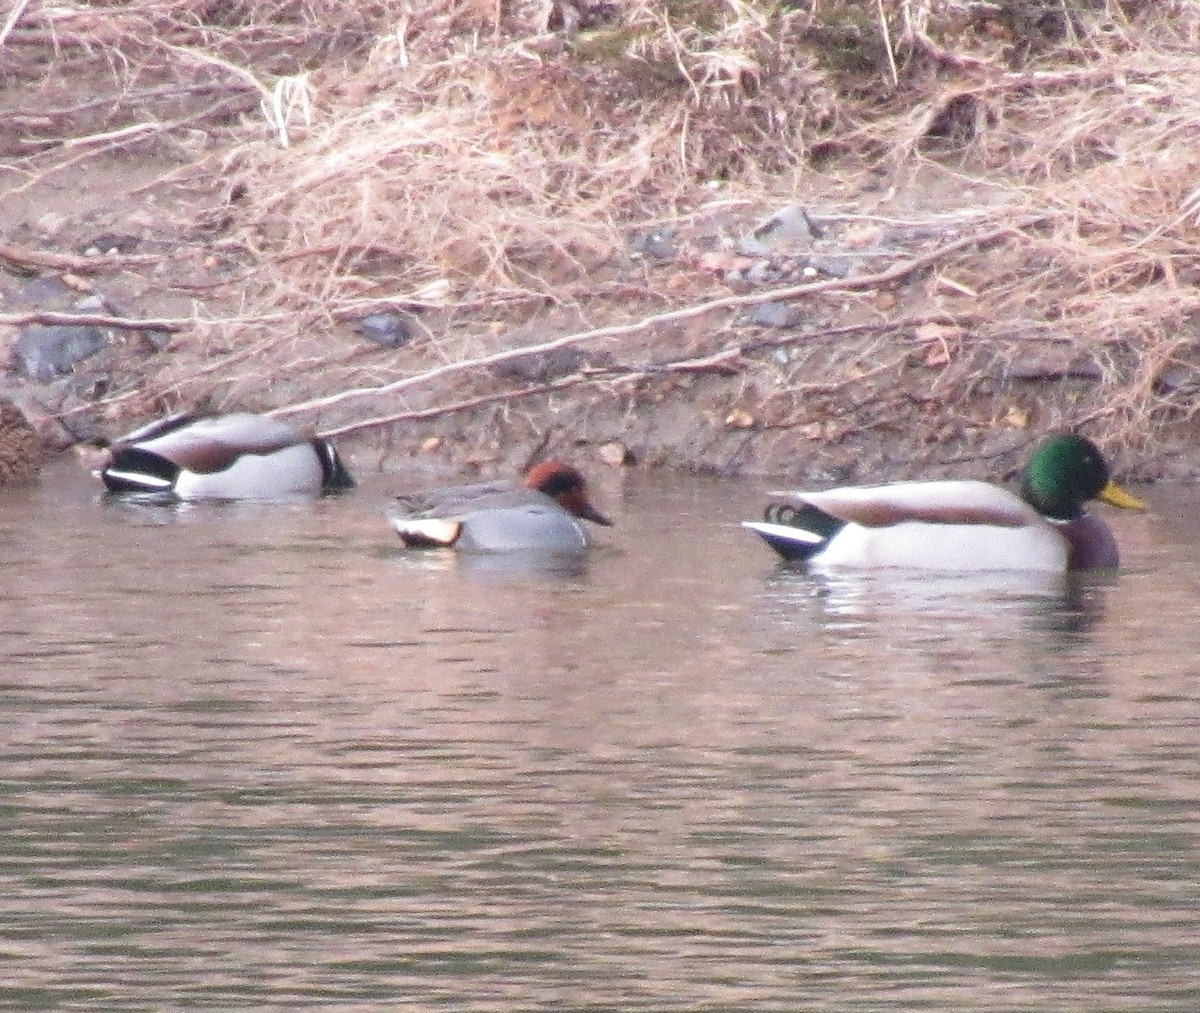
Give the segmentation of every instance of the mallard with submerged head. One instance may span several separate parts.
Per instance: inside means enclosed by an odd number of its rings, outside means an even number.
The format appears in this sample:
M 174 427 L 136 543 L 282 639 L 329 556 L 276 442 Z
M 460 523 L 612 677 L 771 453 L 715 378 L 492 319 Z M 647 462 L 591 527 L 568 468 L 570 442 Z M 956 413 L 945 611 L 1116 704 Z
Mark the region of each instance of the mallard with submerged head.
M 300 433 L 287 424 L 268 416 L 242 413 L 205 416 L 183 413 L 157 420 L 111 443 L 98 475 L 111 493 L 153 494 L 181 500 L 262 500 L 316 495 L 352 488 L 355 484 L 330 441 Z

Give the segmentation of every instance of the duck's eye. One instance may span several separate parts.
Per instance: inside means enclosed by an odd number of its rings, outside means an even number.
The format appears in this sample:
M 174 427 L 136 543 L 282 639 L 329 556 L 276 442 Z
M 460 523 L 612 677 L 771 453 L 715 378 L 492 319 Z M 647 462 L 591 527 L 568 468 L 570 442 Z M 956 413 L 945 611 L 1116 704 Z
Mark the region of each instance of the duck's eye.
M 789 504 L 775 503 L 767 506 L 764 512 L 764 520 L 771 523 L 793 526 L 799 515 L 799 511 Z

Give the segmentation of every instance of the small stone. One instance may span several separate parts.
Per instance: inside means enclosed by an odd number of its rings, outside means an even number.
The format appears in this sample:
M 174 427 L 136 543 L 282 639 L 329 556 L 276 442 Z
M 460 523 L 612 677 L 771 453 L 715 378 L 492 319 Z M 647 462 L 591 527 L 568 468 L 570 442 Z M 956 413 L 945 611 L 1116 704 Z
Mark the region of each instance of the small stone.
M 1168 394 L 1183 392 L 1195 392 L 1200 386 L 1200 375 L 1194 367 L 1175 363 L 1167 366 L 1159 373 L 1155 380 L 1155 388 L 1159 393 Z
M 427 454 L 436 452 L 441 449 L 444 443 L 443 437 L 439 436 L 429 436 L 420 443 L 419 452 L 423 454 Z
M 137 237 L 127 234 L 105 233 L 83 244 L 81 250 L 84 255 L 89 257 L 132 253 L 137 247 L 140 241 Z
M 355 329 L 370 341 L 382 347 L 389 348 L 401 347 L 413 338 L 413 329 L 411 320 L 407 315 L 394 311 L 382 311 L 367 315 L 355 321 Z
M 659 228 L 637 235 L 629 242 L 629 254 L 635 258 L 643 258 L 658 262 L 668 262 L 674 260 L 677 256 L 678 252 L 675 241 L 675 230 L 668 228 Z
M 744 273 L 745 280 L 751 284 L 758 285 L 768 284 L 776 277 L 777 273 L 775 266 L 768 260 L 764 259 L 756 262 L 749 267 Z
M 796 326 L 801 322 L 803 314 L 799 307 L 787 302 L 773 301 L 769 301 L 758 304 L 751 315 L 751 323 L 758 326 L 778 328 L 788 328 Z
M 724 421 L 725 425 L 730 428 L 746 430 L 753 428 L 755 424 L 755 419 L 748 411 L 739 408 L 734 410 L 727 415 Z
M 801 205 L 789 205 L 774 213 L 756 225 L 750 235 L 743 237 L 741 242 L 742 252 L 752 255 L 759 255 L 777 250 L 784 245 L 794 247 L 798 244 L 806 244 L 815 238 L 819 238 L 821 230 Z
M 850 275 L 855 267 L 852 258 L 839 256 L 813 256 L 810 264 L 820 273 L 829 277 L 838 278 L 844 278 Z
M 628 446 L 619 441 L 612 441 L 601 446 L 598 451 L 598 455 L 604 463 L 614 467 L 619 467 L 629 463 L 631 456 Z
M 138 332 L 150 352 L 161 352 L 167 350 L 175 336 L 173 332 L 151 328 L 147 328 Z
M 93 314 L 99 314 L 108 312 L 108 308 L 103 297 L 95 293 L 92 293 L 75 301 L 74 308 L 78 313 Z
M 52 237 L 60 231 L 67 222 L 67 217 L 60 213 L 51 211 L 43 214 L 37 218 L 34 227 L 41 236 L 47 238 Z
M 56 305 L 64 305 L 66 298 L 70 296 L 71 290 L 59 277 L 47 275 L 28 280 L 18 291 L 14 299 L 14 306 L 40 306 L 44 308 L 52 308 Z

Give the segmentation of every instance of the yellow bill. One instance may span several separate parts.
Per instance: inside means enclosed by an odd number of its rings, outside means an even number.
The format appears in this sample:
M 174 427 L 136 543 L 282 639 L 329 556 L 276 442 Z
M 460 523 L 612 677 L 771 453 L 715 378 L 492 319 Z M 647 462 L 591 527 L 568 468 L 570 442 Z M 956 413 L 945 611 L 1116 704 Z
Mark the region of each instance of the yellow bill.
M 1141 510 L 1147 508 L 1145 503 L 1122 488 L 1113 481 L 1109 481 L 1096 498 L 1117 508 Z

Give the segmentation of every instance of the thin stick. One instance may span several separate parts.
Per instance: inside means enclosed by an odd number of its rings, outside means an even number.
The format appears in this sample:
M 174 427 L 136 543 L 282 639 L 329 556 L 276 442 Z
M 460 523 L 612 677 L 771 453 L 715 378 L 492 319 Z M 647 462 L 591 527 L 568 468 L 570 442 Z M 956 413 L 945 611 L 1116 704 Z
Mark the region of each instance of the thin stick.
M 0 47 L 3 46 L 8 36 L 25 10 L 30 0 L 17 0 L 17 2 L 10 12 L 8 17 L 2 27 L 0 27 Z
M 137 264 L 151 264 L 160 258 L 147 255 L 109 255 L 90 257 L 25 249 L 14 245 L 0 243 L 0 262 L 5 262 L 19 269 L 40 268 L 65 271 L 77 274 L 93 274 Z
M 887 55 L 893 87 L 897 87 L 899 83 L 898 69 L 896 64 L 890 32 L 882 0 L 877 0 L 878 16 L 885 49 Z
M 21 326 L 33 324 L 73 326 L 88 326 L 128 330 L 150 330 L 170 332 L 177 332 L 189 329 L 202 321 L 179 318 L 148 318 L 136 319 L 119 317 L 103 314 L 80 314 L 51 311 L 33 311 L 28 313 L 0 314 L 0 325 Z

